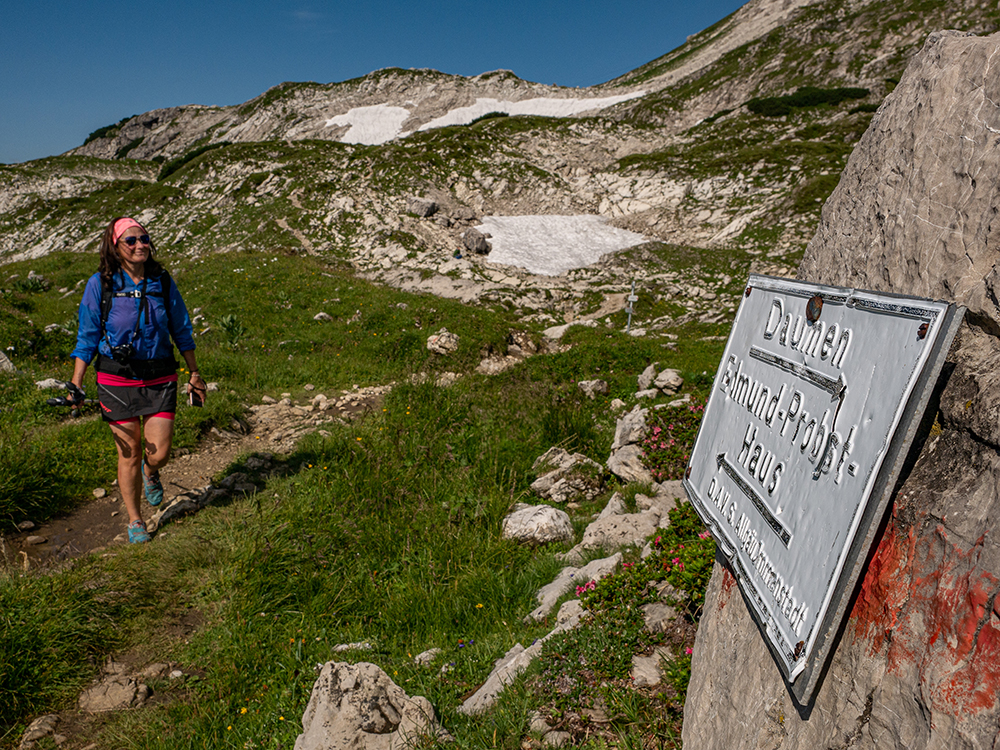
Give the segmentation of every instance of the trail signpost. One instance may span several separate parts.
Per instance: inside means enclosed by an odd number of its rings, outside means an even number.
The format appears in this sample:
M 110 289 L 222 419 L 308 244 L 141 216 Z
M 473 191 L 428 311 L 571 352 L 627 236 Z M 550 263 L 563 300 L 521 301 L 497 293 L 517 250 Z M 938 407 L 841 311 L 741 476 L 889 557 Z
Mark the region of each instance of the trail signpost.
M 797 699 L 808 704 L 814 693 L 897 480 L 964 310 L 946 303 L 751 275 L 717 374 L 684 480 L 686 491 L 729 562 L 768 647 Z

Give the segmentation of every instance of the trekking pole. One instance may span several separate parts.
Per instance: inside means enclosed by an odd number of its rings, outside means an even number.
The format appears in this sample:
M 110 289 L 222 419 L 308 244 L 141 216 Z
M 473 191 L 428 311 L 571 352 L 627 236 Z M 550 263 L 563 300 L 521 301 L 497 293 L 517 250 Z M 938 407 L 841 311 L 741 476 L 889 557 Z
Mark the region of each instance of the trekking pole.
M 98 402 L 93 399 L 86 399 L 84 391 L 70 382 L 62 382 L 61 385 L 66 388 L 69 394 L 73 396 L 73 401 L 66 397 L 56 397 L 47 399 L 47 405 L 52 406 L 69 406 L 73 407 L 70 415 L 74 419 L 80 416 L 80 408 L 85 405 L 91 405 Z

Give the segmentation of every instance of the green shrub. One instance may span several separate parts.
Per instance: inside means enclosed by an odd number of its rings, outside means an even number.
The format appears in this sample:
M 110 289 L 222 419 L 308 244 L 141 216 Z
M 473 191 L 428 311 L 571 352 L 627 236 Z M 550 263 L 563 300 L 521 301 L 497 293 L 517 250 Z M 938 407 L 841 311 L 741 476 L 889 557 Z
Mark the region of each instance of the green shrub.
M 123 118 L 116 123 L 99 128 L 88 135 L 83 145 L 88 144 L 97 139 L 105 137 L 112 137 L 117 134 L 118 129 L 124 124 L 138 115 L 132 115 Z
M 870 91 L 865 88 L 854 88 L 844 87 L 832 89 L 822 89 L 812 86 L 799 88 L 795 93 L 786 96 L 755 98 L 744 103 L 750 111 L 756 114 L 768 117 L 778 117 L 790 114 L 793 110 L 828 105 L 834 106 L 847 99 L 860 99 L 869 95 Z
M 647 417 L 647 433 L 642 443 L 645 462 L 656 481 L 676 480 L 683 477 L 705 408 L 705 400 L 695 399 L 686 406 L 660 411 L 651 411 Z
M 179 170 L 188 163 L 209 151 L 231 145 L 227 140 L 219 142 L 205 145 L 188 152 L 164 164 L 157 175 L 157 182 L 161 181 Z

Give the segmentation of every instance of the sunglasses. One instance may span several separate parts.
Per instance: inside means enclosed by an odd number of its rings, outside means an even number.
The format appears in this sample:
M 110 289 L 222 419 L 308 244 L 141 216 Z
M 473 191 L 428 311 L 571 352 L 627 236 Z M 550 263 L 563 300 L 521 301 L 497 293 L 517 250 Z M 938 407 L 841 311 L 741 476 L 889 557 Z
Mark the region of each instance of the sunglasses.
M 129 247 L 134 247 L 138 241 L 145 245 L 150 245 L 150 238 L 148 234 L 147 234 L 136 237 L 137 236 L 128 236 L 121 238 Z

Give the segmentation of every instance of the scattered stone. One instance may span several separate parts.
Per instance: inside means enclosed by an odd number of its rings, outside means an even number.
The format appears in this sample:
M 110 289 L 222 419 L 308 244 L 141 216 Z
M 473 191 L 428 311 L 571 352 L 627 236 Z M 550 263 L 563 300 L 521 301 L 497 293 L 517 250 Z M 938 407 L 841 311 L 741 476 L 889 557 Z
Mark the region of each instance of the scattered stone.
M 54 735 L 56 727 L 60 720 L 59 714 L 47 714 L 39 717 L 30 723 L 24 733 L 18 746 L 18 750 L 32 750 L 37 747 L 37 742 L 47 737 Z
M 64 381 L 52 378 L 49 378 L 39 381 L 34 382 L 38 390 L 66 390 L 66 382 Z
M 652 475 L 645 465 L 642 449 L 636 445 L 627 445 L 611 455 L 606 464 L 609 471 L 613 474 L 626 482 L 634 482 L 642 484 L 652 483 L 653 479 Z
M 442 651 L 440 648 L 431 648 L 417 655 L 414 659 L 414 663 L 423 666 L 428 666 L 433 662 Z
M 25 540 L 26 545 L 39 545 L 47 543 L 47 538 L 43 536 L 35 535 L 29 535 Z
M 494 668 L 483 685 L 458 708 L 459 712 L 468 715 L 479 715 L 492 707 L 503 688 L 517 677 L 541 651 L 543 643 L 539 639 L 526 649 L 519 643 L 515 644 L 504 656 L 495 663 Z
M 328 661 L 321 669 L 302 719 L 303 731 L 296 740 L 294 750 L 325 750 L 329 748 L 355 748 L 359 750 L 398 750 L 445 738 L 446 734 L 437 722 L 432 706 L 425 697 L 410 697 L 381 668 L 369 663 L 352 664 Z
M 580 381 L 577 385 L 589 399 L 596 400 L 598 395 L 607 395 L 609 392 L 609 387 L 607 381 L 596 379 L 598 380 Z
M 660 391 L 656 389 L 648 389 L 644 390 L 638 391 L 633 395 L 637 400 L 648 399 L 652 399 L 656 398 L 660 396 Z
M 369 651 L 374 649 L 373 645 L 367 641 L 360 641 L 362 642 L 345 643 L 334 646 L 332 650 L 336 653 L 341 653 L 351 651 Z
M 333 320 L 332 316 L 325 312 L 320 312 L 313 316 L 313 320 L 321 322 L 327 322 Z
M 625 408 L 627 404 L 623 400 L 616 398 L 611 401 L 610 407 L 612 411 L 619 411 Z
M 110 661 L 103 670 L 104 678 L 81 694 L 78 703 L 81 710 L 88 713 L 99 713 L 130 708 L 141 705 L 151 694 L 150 688 L 133 677 L 127 676 L 124 665 Z
M 610 550 L 630 546 L 641 547 L 647 538 L 655 532 L 659 525 L 660 515 L 657 510 L 652 509 L 639 513 L 608 516 L 597 520 L 590 524 L 584 533 L 582 540 L 568 553 L 566 559 L 573 559 L 595 550 Z
M 16 373 L 16 368 L 14 365 L 4 352 L 0 351 L 0 373 Z
M 480 254 L 488 254 L 492 248 L 485 235 L 475 228 L 468 228 L 462 238 L 463 245 L 468 251 Z
M 574 326 L 581 326 L 593 328 L 597 327 L 598 323 L 593 320 L 580 320 L 548 328 L 543 331 L 543 335 L 547 338 L 553 340 L 560 340 L 567 330 Z
M 567 513 L 547 505 L 528 506 L 520 505 L 502 521 L 502 537 L 535 546 L 572 540 L 574 533 L 572 523 Z
M 139 676 L 145 679 L 159 679 L 163 677 L 168 673 L 170 668 L 167 663 L 154 663 L 147 666 L 140 672 Z
M 642 606 L 641 609 L 643 613 L 645 630 L 651 633 L 666 632 L 671 622 L 676 618 L 677 614 L 675 607 L 662 602 L 654 602 Z
M 22 532 L 31 530 L 36 528 L 36 524 L 30 520 L 26 520 L 19 523 L 17 525 L 18 530 Z
M 625 505 L 623 496 L 618 492 L 614 492 L 605 507 L 598 516 L 599 519 L 614 515 L 622 515 L 628 512 Z
M 427 349 L 435 353 L 445 355 L 455 352 L 459 346 L 459 336 L 443 328 L 429 337 L 427 343 Z
M 106 497 L 108 493 L 104 488 L 97 488 L 92 491 L 93 496 L 97 499 L 102 499 Z
M 650 655 L 633 655 L 631 677 L 634 686 L 638 688 L 654 687 L 660 684 L 663 678 L 663 671 L 660 665 L 665 661 L 671 661 L 673 656 L 669 649 L 660 646 Z
M 536 599 L 539 603 L 538 607 L 525 617 L 525 622 L 538 622 L 544 619 L 552 610 L 559 599 L 568 592 L 572 591 L 575 586 L 582 586 L 593 580 L 599 580 L 615 571 L 621 563 L 622 559 L 621 553 L 616 553 L 609 557 L 592 561 L 581 568 L 570 566 L 563 569 L 554 580 L 539 590 L 536 594 Z
M 406 201 L 406 211 L 419 217 L 426 218 L 431 216 L 438 211 L 438 204 L 432 200 L 413 196 L 409 196 Z
M 278 402 L 273 398 L 269 396 L 265 395 L 261 399 L 262 404 L 273 405 Z
M 532 467 L 533 471 L 544 472 L 531 484 L 531 489 L 541 497 L 561 503 L 583 499 L 590 500 L 601 493 L 603 486 L 603 468 L 596 462 L 579 453 L 571 454 L 559 447 L 553 447 L 535 461 Z
M 571 733 L 564 731 L 553 731 L 546 734 L 543 738 L 543 742 L 550 747 L 559 748 L 567 746 L 571 744 L 573 739 Z
M 654 380 L 653 385 L 667 395 L 671 395 L 677 392 L 683 385 L 683 379 L 680 374 L 676 369 L 664 369 Z
M 637 382 L 639 391 L 644 391 L 651 388 L 653 382 L 656 378 L 657 374 L 658 363 L 653 363 L 646 368 L 640 375 Z

